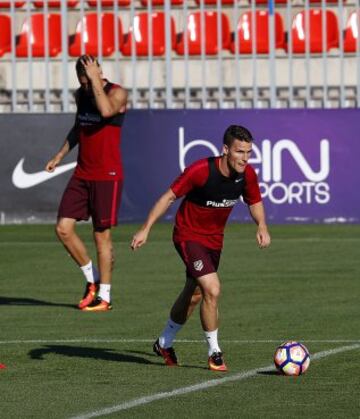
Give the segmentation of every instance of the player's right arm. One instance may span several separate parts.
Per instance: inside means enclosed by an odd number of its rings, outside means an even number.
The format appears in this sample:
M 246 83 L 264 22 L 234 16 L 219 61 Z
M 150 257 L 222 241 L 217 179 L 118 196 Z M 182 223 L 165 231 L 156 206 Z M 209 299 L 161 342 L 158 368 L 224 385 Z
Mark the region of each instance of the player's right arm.
M 194 188 L 201 186 L 204 184 L 207 178 L 209 171 L 207 159 L 202 159 L 192 164 L 185 169 L 183 173 L 178 176 L 167 191 L 165 192 L 155 204 L 150 212 L 144 225 L 134 236 L 130 247 L 135 250 L 145 244 L 152 225 L 163 215 L 175 200 L 185 195 Z
M 58 153 L 53 156 L 47 163 L 45 167 L 45 170 L 49 172 L 53 172 L 55 169 L 72 148 L 76 146 L 78 142 L 78 127 L 76 123 L 75 123 L 71 130 L 69 132 L 62 146 L 58 152 Z
M 177 198 L 174 192 L 170 188 L 163 194 L 155 204 L 151 210 L 148 216 L 146 221 L 139 231 L 134 235 L 132 240 L 131 245 L 132 250 L 139 248 L 146 243 L 149 233 L 153 225 L 162 215 L 164 215 L 170 206 Z
M 64 144 L 63 145 L 56 155 L 51 158 L 47 163 L 45 167 L 45 170 L 52 173 L 69 151 L 70 150 L 70 146 L 68 140 L 65 140 Z

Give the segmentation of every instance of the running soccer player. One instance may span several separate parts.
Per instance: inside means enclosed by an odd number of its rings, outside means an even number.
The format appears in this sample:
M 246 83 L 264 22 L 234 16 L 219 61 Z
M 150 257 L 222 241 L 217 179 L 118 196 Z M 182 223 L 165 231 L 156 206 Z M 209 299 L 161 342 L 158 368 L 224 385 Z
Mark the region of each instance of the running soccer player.
M 86 281 L 85 292 L 77 308 L 86 311 L 107 311 L 111 309 L 111 288 L 112 270 L 114 261 L 111 234 L 111 227 L 117 225 L 123 179 L 123 172 L 120 148 L 122 126 L 126 109 L 127 95 L 126 91 L 118 85 L 114 84 L 103 78 L 101 67 L 95 58 L 89 55 L 83 55 L 76 61 L 76 71 L 80 86 L 75 95 L 77 108 L 75 123 L 58 153 L 46 164 L 46 171 L 53 172 L 64 157 L 75 145 L 79 145 L 77 163 L 75 170 L 65 190 L 59 207 L 56 231 L 58 237 L 84 274 Z M 75 231 L 76 221 L 87 220 L 92 217 L 94 240 L 97 252 L 98 270 L 94 265 L 83 242 Z
M 223 154 L 219 157 L 213 157 L 196 161 L 181 174 L 155 204 L 141 229 L 134 235 L 131 246 L 134 251 L 145 244 L 152 226 L 166 211 L 177 198 L 184 197 L 176 215 L 173 237 L 174 244 L 186 267 L 186 280 L 184 288 L 173 305 L 166 325 L 162 333 L 153 345 L 153 349 L 156 354 L 163 357 L 167 366 L 177 366 L 177 359 L 173 346 L 173 342 L 177 333 L 192 313 L 196 305 L 201 301 L 200 312 L 201 323 L 208 346 L 208 366 L 211 371 L 228 371 L 218 341 L 218 301 L 220 293 L 220 281 L 217 273 L 223 242 L 224 228 L 233 207 L 241 195 L 242 196 L 257 227 L 256 239 L 260 248 L 267 248 L 271 241 L 267 226 L 256 174 L 254 169 L 247 163 L 251 154 L 253 138 L 250 132 L 244 127 L 232 125 L 225 132 L 223 140 Z

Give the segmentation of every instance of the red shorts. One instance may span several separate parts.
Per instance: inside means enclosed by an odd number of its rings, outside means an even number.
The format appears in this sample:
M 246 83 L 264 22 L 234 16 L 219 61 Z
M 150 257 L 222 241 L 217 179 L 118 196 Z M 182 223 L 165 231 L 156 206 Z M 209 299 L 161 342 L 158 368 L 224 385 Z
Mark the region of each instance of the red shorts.
M 174 242 L 175 247 L 183 261 L 186 267 L 186 273 L 188 277 L 197 278 L 212 273 L 217 272 L 220 260 L 221 250 L 212 249 L 208 248 L 197 242 L 191 241 L 187 241 L 183 242 Z
M 78 178 L 72 176 L 63 194 L 58 211 L 58 218 L 70 218 L 78 220 L 88 220 L 91 215 L 93 224 L 95 230 L 100 230 L 109 228 L 118 224 L 118 214 L 121 200 L 122 184 L 122 180 L 112 181 L 91 181 Z

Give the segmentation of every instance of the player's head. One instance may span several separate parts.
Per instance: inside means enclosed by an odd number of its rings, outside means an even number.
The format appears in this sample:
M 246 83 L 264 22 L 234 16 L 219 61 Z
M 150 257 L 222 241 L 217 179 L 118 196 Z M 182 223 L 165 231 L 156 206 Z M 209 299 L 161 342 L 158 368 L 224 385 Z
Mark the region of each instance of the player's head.
M 242 173 L 245 169 L 251 154 L 253 138 L 249 130 L 244 127 L 236 125 L 232 125 L 227 128 L 224 134 L 223 143 L 223 155 L 226 161 L 228 167 L 231 172 Z
M 77 59 L 76 64 L 76 73 L 81 87 L 87 90 L 90 88 L 90 81 L 87 75 L 86 70 L 84 63 L 89 62 L 95 62 L 100 69 L 100 65 L 98 61 L 94 56 L 90 55 L 84 54 Z
M 249 130 L 242 126 L 236 125 L 230 125 L 226 130 L 224 134 L 223 140 L 223 144 L 228 146 L 229 147 L 231 146 L 234 141 L 234 140 L 238 140 L 243 141 L 250 143 L 254 140 L 253 139 L 252 135 Z

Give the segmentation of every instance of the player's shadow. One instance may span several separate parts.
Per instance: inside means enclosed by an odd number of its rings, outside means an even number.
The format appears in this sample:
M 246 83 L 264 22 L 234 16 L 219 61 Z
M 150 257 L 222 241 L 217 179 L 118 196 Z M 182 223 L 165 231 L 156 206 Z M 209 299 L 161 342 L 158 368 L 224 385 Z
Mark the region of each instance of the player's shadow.
M 40 300 L 35 299 L 31 298 L 11 297 L 6 297 L 0 296 L 0 305 L 24 306 L 44 306 L 63 307 L 76 308 L 76 305 L 61 303 L 57 303 Z
M 52 354 L 69 357 L 81 358 L 85 358 L 108 361 L 144 364 L 162 365 L 162 363 L 153 362 L 145 358 L 125 353 L 121 353 L 117 352 L 112 349 L 104 348 L 81 347 L 62 345 L 45 345 L 43 347 L 31 350 L 28 353 L 31 359 L 38 360 L 45 360 L 46 355 Z
M 181 363 L 179 363 L 179 366 L 183 368 L 188 368 L 197 369 L 208 370 L 208 367 L 195 365 L 188 365 Z M 154 356 L 154 353 L 153 353 L 138 351 L 131 350 L 126 352 L 131 353 L 137 354 L 149 356 Z M 160 364 L 164 365 L 163 362 Z

